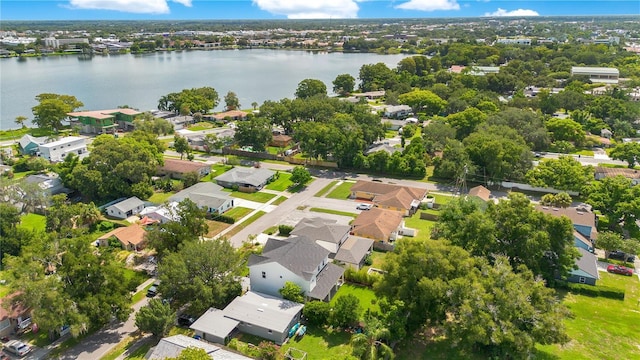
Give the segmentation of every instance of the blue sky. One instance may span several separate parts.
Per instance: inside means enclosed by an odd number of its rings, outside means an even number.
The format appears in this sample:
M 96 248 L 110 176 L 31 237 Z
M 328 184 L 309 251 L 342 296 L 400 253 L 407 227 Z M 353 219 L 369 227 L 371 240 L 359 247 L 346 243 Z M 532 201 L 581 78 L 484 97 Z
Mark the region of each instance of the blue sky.
M 574 15 L 640 15 L 640 0 L 547 0 L 543 1 L 471 0 L 0 0 L 0 20 L 99 20 L 121 19 L 125 20 L 142 19 L 174 20 L 189 19 L 253 19 L 340 18 L 411 18 L 501 16 L 551 16 Z

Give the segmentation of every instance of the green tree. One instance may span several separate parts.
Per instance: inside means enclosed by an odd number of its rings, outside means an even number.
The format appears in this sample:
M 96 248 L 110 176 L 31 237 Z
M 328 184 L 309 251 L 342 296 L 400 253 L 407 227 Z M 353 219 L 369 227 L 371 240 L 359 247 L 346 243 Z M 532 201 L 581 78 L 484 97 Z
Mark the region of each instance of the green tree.
M 56 131 L 56 132 L 63 127 L 62 122 L 68 116 L 67 114 L 85 105 L 74 96 L 68 95 L 62 95 L 50 93 L 43 93 L 36 96 L 36 100 L 40 103 L 32 108 L 34 118 L 32 122 L 41 128 L 50 129 Z
M 179 251 L 164 256 L 159 263 L 158 268 L 159 278 L 162 282 L 163 288 L 163 298 L 173 298 L 172 306 L 179 307 L 186 305 L 190 313 L 202 313 L 211 307 L 223 308 L 241 293 L 242 289 L 238 279 L 245 265 L 239 254 L 226 239 L 215 239 L 206 241 L 194 241 L 184 242 Z
M 136 313 L 135 320 L 135 325 L 140 331 L 150 333 L 157 338 L 161 338 L 167 335 L 170 329 L 174 326 L 176 313 L 167 302 L 166 303 L 159 299 L 151 299 L 147 305 L 143 307 Z
M 258 103 L 254 101 L 251 105 L 254 110 L 256 110 L 258 106 Z
M 5 202 L 0 202 L 0 241 L 3 241 L 2 238 L 11 232 L 20 222 L 20 213 L 17 208 L 9 203 Z
M 203 140 L 204 144 L 204 149 L 207 154 L 209 154 L 214 150 L 220 150 L 224 146 L 224 142 L 220 139 L 218 138 L 216 134 L 210 133 L 206 134 Z
M 519 135 L 523 137 L 528 145 L 534 150 L 546 150 L 551 143 L 549 135 L 544 123 L 542 116 L 527 109 L 509 108 L 505 110 L 491 115 L 487 120 L 487 124 L 499 126 L 507 126 L 517 131 Z
M 388 339 L 390 336 L 390 332 L 381 321 L 371 316 L 367 321 L 364 328 L 364 332 L 352 335 L 350 342 L 353 349 L 353 354 L 360 359 L 367 360 L 390 359 L 394 359 L 395 356 L 391 347 L 382 341 Z
M 355 85 L 355 78 L 349 74 L 340 74 L 334 79 L 333 84 L 333 92 L 342 96 L 346 96 L 354 91 Z
M 525 177 L 528 183 L 537 187 L 548 187 L 560 190 L 568 190 L 580 192 L 585 185 L 593 179 L 594 173 L 593 167 L 589 166 L 582 166 L 582 164 L 571 156 L 564 155 L 556 159 L 544 159 L 539 162 L 537 166 L 528 171 Z
M 272 139 L 272 135 L 270 123 L 267 119 L 260 117 L 254 117 L 254 118 L 244 121 L 238 123 L 234 138 L 239 146 L 251 146 L 254 152 L 263 152 Z
M 189 199 L 184 199 L 178 203 L 175 213 L 173 214 L 177 221 L 170 221 L 155 228 L 147 233 L 146 237 L 149 243 L 149 246 L 155 248 L 158 253 L 161 257 L 169 253 L 178 251 L 186 242 L 196 242 L 209 230 L 205 220 L 206 211 Z
M 640 143 L 634 142 L 623 142 L 615 145 L 611 150 L 609 156 L 614 159 L 625 161 L 627 162 L 629 168 L 635 168 L 636 163 L 640 163 Z
M 546 124 L 548 130 L 552 133 L 552 137 L 554 141 L 571 141 L 580 144 L 584 142 L 585 136 L 584 130 L 583 130 L 581 125 L 569 118 L 565 119 L 553 118 L 548 120 Z
M 354 294 L 345 294 L 337 297 L 333 306 L 333 310 L 331 314 L 331 324 L 338 327 L 346 327 L 355 324 L 359 320 L 360 310 L 360 305 L 359 300 Z
M 311 325 L 322 326 L 328 323 L 331 311 L 331 306 L 329 303 L 321 301 L 310 301 L 305 303 L 303 310 L 303 314 L 307 321 Z
M 400 103 L 405 104 L 411 107 L 415 113 L 420 112 L 424 112 L 428 116 L 436 115 L 443 111 L 447 105 L 447 101 L 443 100 L 439 96 L 428 90 L 413 90 L 413 91 L 400 95 L 399 98 Z
M 164 135 L 168 134 L 173 133 L 174 129 L 172 124 L 168 120 L 154 117 L 150 112 L 146 112 L 134 119 L 134 125 L 135 129 L 143 132 L 148 133 L 159 135 Z
M 214 88 L 208 87 L 185 89 L 178 93 L 171 93 L 161 97 L 158 104 L 158 109 L 166 111 L 180 112 L 186 115 L 186 114 L 199 112 L 205 114 L 218 105 L 219 101 L 219 97 L 217 92 Z
M 190 150 L 190 147 L 188 141 L 185 137 L 180 136 L 176 134 L 174 137 L 174 150 L 180 154 L 180 159 L 182 160 L 185 153 L 189 154 Z
M 608 231 L 599 232 L 595 243 L 596 247 L 605 251 L 605 259 L 608 259 L 611 252 L 620 250 L 623 246 L 623 242 L 624 240 L 620 234 L 614 232 Z
M 25 122 L 29 119 L 28 118 L 24 116 L 17 116 L 14 122 L 22 128 L 26 128 Z
M 307 169 L 305 167 L 301 166 L 296 166 L 292 171 L 292 175 L 290 179 L 294 184 L 301 185 L 305 184 L 311 180 L 311 175 Z
M 547 194 L 543 195 L 540 201 L 542 205 L 557 207 L 564 208 L 570 207 L 573 201 L 570 195 L 564 192 L 556 194 Z
M 607 216 L 609 230 L 616 231 L 620 231 L 620 224 L 632 231 L 637 228 L 635 220 L 640 218 L 640 185 L 633 186 L 631 180 L 620 175 L 615 177 L 607 177 L 598 181 L 594 181 L 587 185 L 583 190 L 584 195 L 587 197 L 586 202 Z
M 476 108 L 470 107 L 461 112 L 448 115 L 446 120 L 452 127 L 456 129 L 456 138 L 462 140 L 475 131 L 476 128 L 487 120 L 487 115 Z
M 182 181 L 184 185 L 184 188 L 187 188 L 196 184 L 200 181 L 200 174 L 195 171 L 191 171 L 193 172 L 188 172 L 184 174 L 183 173 Z
M 360 86 L 360 90 L 364 92 L 386 89 L 390 89 L 396 78 L 396 74 L 384 63 L 380 62 L 375 64 L 368 64 L 362 65 L 359 71 Z
M 437 150 L 443 150 L 448 140 L 456 138 L 456 129 L 452 127 L 449 123 L 442 121 L 437 121 L 437 120 L 430 123 L 422 129 L 422 136 L 425 142 L 425 149 L 431 154 Z
M 231 110 L 235 110 L 241 107 L 240 106 L 239 100 L 237 96 L 234 92 L 230 91 L 225 95 L 224 99 L 227 111 Z
M 325 84 L 321 80 L 313 79 L 304 79 L 299 83 L 297 88 L 295 92 L 295 97 L 301 99 L 309 98 L 320 95 L 321 96 L 327 96 L 327 89 Z
M 448 179 L 466 179 L 468 175 L 475 173 L 475 166 L 471 161 L 462 143 L 454 139 L 450 139 L 445 142 L 442 158 L 434 158 L 434 176 L 439 178 Z
M 167 358 L 167 360 L 210 360 L 212 359 L 211 355 L 207 353 L 205 349 L 192 347 L 188 347 L 183 350 L 180 353 L 177 357 L 173 358 Z
M 284 299 L 300 303 L 304 303 L 304 291 L 296 284 L 287 280 L 282 288 L 277 291 L 282 295 Z

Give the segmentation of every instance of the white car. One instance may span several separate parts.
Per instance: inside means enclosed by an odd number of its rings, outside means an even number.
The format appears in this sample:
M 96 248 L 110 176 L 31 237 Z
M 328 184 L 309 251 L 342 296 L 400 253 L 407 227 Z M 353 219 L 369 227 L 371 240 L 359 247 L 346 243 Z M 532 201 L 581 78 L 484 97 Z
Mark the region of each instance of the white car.
M 363 203 L 359 203 L 356 208 L 359 210 L 369 210 L 374 206 L 371 204 Z
M 11 341 L 4 345 L 4 350 L 8 352 L 21 357 L 27 355 L 31 350 L 31 348 L 26 344 L 20 341 L 16 340 L 12 341 Z

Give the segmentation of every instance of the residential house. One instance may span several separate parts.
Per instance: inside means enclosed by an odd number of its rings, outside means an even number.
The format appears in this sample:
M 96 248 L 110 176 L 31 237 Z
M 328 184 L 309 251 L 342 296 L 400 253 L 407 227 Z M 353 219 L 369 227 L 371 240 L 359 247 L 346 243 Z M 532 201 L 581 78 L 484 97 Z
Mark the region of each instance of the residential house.
M 489 201 L 491 197 L 491 193 L 490 190 L 485 187 L 481 185 L 469 189 L 468 196 L 478 198 L 485 202 Z
M 587 239 L 592 242 L 597 238 L 597 219 L 595 214 L 585 207 L 576 207 L 560 208 L 538 205 L 534 208 L 544 213 L 559 217 L 564 216 L 568 217 L 571 221 L 575 230 Z
M 19 144 L 20 152 L 25 155 L 35 155 L 39 150 L 39 145 L 46 143 L 47 137 L 34 137 L 26 133 L 21 139 L 20 137 Z
M 74 112 L 66 114 L 72 119 L 72 124 L 79 124 L 81 127 L 81 131 L 85 133 L 101 134 L 108 133 L 114 133 L 117 127 L 125 130 L 129 130 L 134 128 L 133 120 L 142 113 L 136 110 L 128 108 L 123 108 L 119 109 Z
M 386 107 L 384 113 L 384 117 L 390 118 L 394 118 L 398 119 L 405 118 L 409 116 L 413 115 L 413 111 L 411 107 L 407 105 L 392 105 Z
M 618 84 L 619 80 L 619 71 L 617 68 L 595 67 L 579 67 L 575 66 L 571 68 L 571 76 L 588 76 L 592 83 Z
M 358 270 L 363 267 L 367 256 L 370 254 L 373 248 L 374 240 L 354 236 L 350 236 L 342 245 L 334 257 L 334 262 L 343 264 L 356 270 Z
M 140 213 L 145 207 L 145 203 L 141 200 L 134 196 L 106 207 L 106 214 L 109 216 L 120 219 L 125 219 L 129 217 Z
M 496 66 L 472 66 L 470 71 L 468 73 L 469 75 L 478 76 L 484 76 L 488 74 L 498 74 L 500 70 L 500 67 Z
M 239 191 L 246 192 L 255 192 L 260 190 L 270 181 L 274 178 L 275 172 L 271 170 L 262 168 L 236 167 L 216 177 L 215 180 L 217 184 L 226 188 L 233 188 L 237 187 Z
M 401 147 L 392 146 L 387 142 L 383 142 L 381 143 L 375 143 L 370 146 L 365 152 L 364 154 L 367 155 L 380 151 L 384 151 L 388 153 L 389 155 L 393 155 L 396 152 L 401 152 L 405 149 Z
M 227 193 L 222 191 L 220 186 L 210 182 L 200 182 L 171 196 L 168 200 L 170 202 L 178 203 L 187 198 L 193 202 L 201 208 L 205 208 L 208 213 L 215 214 L 221 214 L 229 210 L 234 207 L 234 199 Z M 146 214 L 151 218 L 151 214 Z
M 351 198 L 370 200 L 378 207 L 383 209 L 399 211 L 405 216 L 409 216 L 417 210 L 427 193 L 427 189 L 392 184 L 388 184 L 377 182 L 363 181 L 359 181 L 351 187 Z
M 401 212 L 392 210 L 388 210 L 375 207 L 369 210 L 361 212 L 358 216 L 352 223 L 352 229 L 351 234 L 357 236 L 374 240 L 380 242 L 388 242 L 396 240 L 401 233 L 404 226 L 403 216 Z
M 169 204 L 158 206 L 150 206 L 145 208 L 140 212 L 140 216 L 145 217 L 161 224 L 164 224 L 170 221 L 175 221 L 179 220 L 175 214 L 175 208 L 177 205 L 177 203 L 167 203 Z
M 85 138 L 73 136 L 69 136 L 56 141 L 42 144 L 39 145 L 37 155 L 46 159 L 52 162 L 59 162 L 64 160 L 67 155 L 72 153 L 81 156 L 88 153 Z
M 22 327 L 30 325 L 31 309 L 27 307 L 21 302 L 14 302 L 12 301 L 14 297 L 19 295 L 19 293 L 14 293 L 0 298 L 0 337 L 4 337 L 13 334 Z
M 597 267 L 597 257 L 593 254 L 582 248 L 577 248 L 580 254 L 580 258 L 576 259 L 576 264 L 578 268 L 571 271 L 567 281 L 575 283 L 587 284 L 592 285 L 596 285 L 596 282 L 599 278 Z
M 531 38 L 500 38 L 498 39 L 497 39 L 496 43 L 500 44 L 517 45 L 523 45 L 530 46 L 532 42 Z
M 274 134 L 271 141 L 269 145 L 275 147 L 286 147 L 290 145 L 293 139 L 291 136 L 283 134 Z
M 351 226 L 337 224 L 336 220 L 317 217 L 312 218 L 304 218 L 298 222 L 291 232 L 291 235 L 306 237 L 316 241 L 317 244 L 330 251 L 331 254 L 336 254 L 344 242 L 347 240 Z
M 385 90 L 379 90 L 377 91 L 372 91 L 361 93 L 352 94 L 352 96 L 356 97 L 357 98 L 364 97 L 368 99 L 368 100 L 372 100 L 379 99 L 384 97 L 386 93 Z
M 45 191 L 50 195 L 54 195 L 62 193 L 70 194 L 72 190 L 65 187 L 62 181 L 57 174 L 53 173 L 48 173 L 46 174 L 40 174 L 30 175 L 25 178 L 25 182 L 30 183 L 37 183 L 40 188 Z
M 245 356 L 220 347 L 207 342 L 196 339 L 185 335 L 180 334 L 161 339 L 159 343 L 154 347 L 151 348 L 145 357 L 148 360 L 162 360 L 170 358 L 177 358 L 185 349 L 190 348 L 202 349 L 209 356 L 213 359 L 220 360 L 251 360 L 251 358 Z
M 600 180 L 604 178 L 609 177 L 623 176 L 631 181 L 634 186 L 640 184 L 640 171 L 636 170 L 637 169 L 620 168 L 596 167 L 595 172 L 595 179 Z
M 175 179 L 182 179 L 186 173 L 195 172 L 201 177 L 208 175 L 211 171 L 211 165 L 205 163 L 193 161 L 185 160 L 174 159 L 164 158 L 164 164 L 158 168 L 157 175 L 160 176 L 168 176 Z
M 117 228 L 103 235 L 98 238 L 98 244 L 101 246 L 109 246 L 110 239 L 117 239 L 121 244 L 123 249 L 131 251 L 137 251 L 143 249 L 146 244 L 145 234 L 146 236 L 146 230 L 137 224 L 133 224 L 126 227 Z
M 333 297 L 342 283 L 344 269 L 334 264 L 330 263 L 329 258 L 330 251 L 321 246 L 313 239 L 306 237 L 297 236 L 282 240 L 269 238 L 263 248 L 262 254 L 258 255 L 254 254 L 250 255 L 248 262 L 250 273 L 251 290 L 274 296 L 280 296 L 279 291 L 287 281 L 297 284 L 304 291 L 306 298 L 328 301 Z
M 241 296 L 236 297 L 224 310 L 210 309 L 191 325 L 197 336 L 205 340 L 220 343 L 224 343 L 236 329 L 240 332 L 257 336 L 274 342 L 280 345 L 285 342 L 292 327 L 300 321 L 303 304 L 296 303 L 288 300 L 259 293 L 252 290 Z
M 248 115 L 246 112 L 238 110 L 231 110 L 212 115 L 208 115 L 205 117 L 215 120 L 215 121 L 224 122 L 231 120 L 246 120 Z

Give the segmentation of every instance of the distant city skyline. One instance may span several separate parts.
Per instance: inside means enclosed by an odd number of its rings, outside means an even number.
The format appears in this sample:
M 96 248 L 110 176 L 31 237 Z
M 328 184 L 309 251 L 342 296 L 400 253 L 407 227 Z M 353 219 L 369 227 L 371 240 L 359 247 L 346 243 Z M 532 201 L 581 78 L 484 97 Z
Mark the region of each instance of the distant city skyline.
M 223 0 L 43 0 L 1 0 L 0 5 L 0 20 L 181 20 L 236 19 L 317 19 L 384 18 L 422 18 L 504 16 L 522 17 L 545 16 L 557 16 L 640 15 L 640 0 L 593 0 L 589 1 L 569 0 L 521 1 L 491 0 Z

